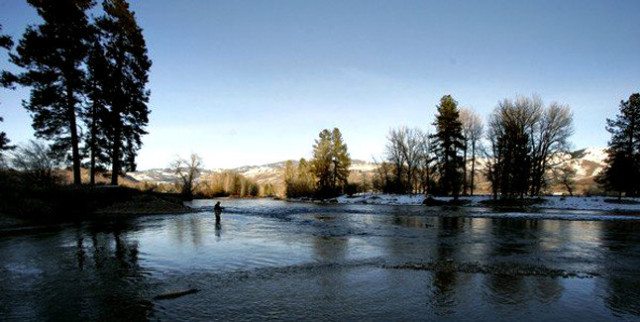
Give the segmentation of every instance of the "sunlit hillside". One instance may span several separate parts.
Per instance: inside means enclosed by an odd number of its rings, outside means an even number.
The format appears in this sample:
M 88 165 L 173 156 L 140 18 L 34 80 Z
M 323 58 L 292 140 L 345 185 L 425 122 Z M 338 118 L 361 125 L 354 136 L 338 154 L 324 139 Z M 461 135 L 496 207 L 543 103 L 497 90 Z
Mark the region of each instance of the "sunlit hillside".
M 574 178 L 575 184 L 574 193 L 581 194 L 594 192 L 597 188 L 593 179 L 603 170 L 606 157 L 605 149 L 599 148 L 588 148 L 575 151 L 557 160 L 554 167 L 558 168 L 567 165 L 577 171 Z M 256 166 L 247 166 L 231 169 L 227 169 L 238 173 L 262 186 L 272 184 L 278 189 L 284 185 L 284 167 L 286 161 Z M 127 174 L 124 181 L 141 184 L 145 182 L 156 184 L 172 184 L 179 178 L 169 169 L 152 169 L 147 171 L 132 172 Z M 364 180 L 370 183 L 378 166 L 374 163 L 358 160 L 353 160 L 350 168 L 351 172 L 349 181 L 359 183 Z M 490 192 L 490 185 L 483 174 L 486 167 L 486 161 L 480 158 L 477 165 L 476 186 L 475 193 L 484 194 Z M 558 184 L 552 184 L 550 193 L 567 193 L 566 189 Z M 214 172 L 221 172 L 225 169 L 215 169 L 213 170 L 203 170 L 201 177 L 204 178 Z

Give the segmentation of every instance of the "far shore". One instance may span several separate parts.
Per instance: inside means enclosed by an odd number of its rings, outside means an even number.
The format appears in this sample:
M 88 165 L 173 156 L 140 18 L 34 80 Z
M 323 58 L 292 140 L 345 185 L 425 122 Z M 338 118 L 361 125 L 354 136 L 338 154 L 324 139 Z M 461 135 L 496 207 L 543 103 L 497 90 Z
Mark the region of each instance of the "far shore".
M 640 198 L 623 198 L 619 203 L 616 197 L 598 196 L 544 196 L 531 198 L 515 199 L 511 202 L 505 202 L 499 201 L 493 204 L 491 195 L 475 195 L 473 196 L 460 196 L 458 201 L 454 202 L 452 197 L 428 197 L 430 201 L 426 206 L 486 207 L 500 209 L 519 209 L 535 211 L 536 209 L 545 210 L 599 211 L 604 211 L 608 212 L 615 211 L 627 213 L 640 213 Z M 310 198 L 304 198 L 286 199 L 292 202 L 305 202 L 349 204 L 390 205 L 402 205 L 425 206 L 425 196 L 421 194 L 405 195 L 400 195 L 376 193 L 361 193 L 350 196 L 343 195 L 336 198 L 325 200 L 314 200 Z
M 425 196 L 420 194 L 410 195 L 399 195 L 375 193 L 361 193 L 350 196 L 345 195 L 330 199 L 318 200 L 307 198 L 284 199 L 268 197 L 272 199 L 293 202 L 333 204 L 387 205 L 392 206 L 418 206 L 427 208 L 448 207 L 479 208 L 490 208 L 507 214 L 520 211 L 531 213 L 538 211 L 570 211 L 574 213 L 582 211 L 588 212 L 626 214 L 640 214 L 640 198 L 625 198 L 619 203 L 615 197 L 593 196 L 545 196 L 537 198 L 530 198 L 519 204 L 507 203 L 491 203 L 492 195 L 461 196 L 457 202 L 453 202 L 453 197 L 428 197 L 431 203 L 424 204 Z M 124 200 L 112 203 L 105 207 L 95 209 L 80 217 L 68 218 L 33 218 L 4 214 L 0 214 L 0 230 L 11 230 L 36 229 L 54 224 L 61 224 L 86 221 L 111 219 L 150 215 L 161 215 L 184 214 L 196 212 L 201 210 L 185 205 L 180 199 L 164 197 L 159 193 L 147 194 L 140 193 Z M 232 197 L 206 198 L 205 199 L 237 199 Z

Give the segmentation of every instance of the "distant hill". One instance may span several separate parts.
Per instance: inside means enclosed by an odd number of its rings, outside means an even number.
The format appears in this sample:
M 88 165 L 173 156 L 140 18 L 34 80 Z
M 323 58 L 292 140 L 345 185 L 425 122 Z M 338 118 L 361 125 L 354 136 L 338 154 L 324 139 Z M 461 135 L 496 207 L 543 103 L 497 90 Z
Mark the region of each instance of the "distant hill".
M 568 164 L 576 170 L 576 194 L 595 187 L 594 178 L 604 169 L 606 154 L 604 148 L 586 148 L 588 149 L 577 150 L 557 161 L 560 166 Z M 201 178 L 206 178 L 210 173 L 228 170 L 234 171 L 262 185 L 270 183 L 276 186 L 284 186 L 283 174 L 286 161 L 282 161 L 263 165 L 251 166 L 244 166 L 232 169 L 215 169 L 203 171 Z M 170 169 L 152 169 L 148 170 L 128 173 L 126 178 L 134 181 L 167 184 L 176 182 L 178 178 Z M 377 166 L 373 163 L 359 160 L 352 160 L 350 179 L 358 181 L 364 177 L 370 180 L 374 173 Z M 489 193 L 489 184 L 482 174 L 485 162 L 479 158 L 477 166 L 477 173 L 476 180 L 478 193 Z M 553 192 L 564 192 L 561 187 L 554 187 Z

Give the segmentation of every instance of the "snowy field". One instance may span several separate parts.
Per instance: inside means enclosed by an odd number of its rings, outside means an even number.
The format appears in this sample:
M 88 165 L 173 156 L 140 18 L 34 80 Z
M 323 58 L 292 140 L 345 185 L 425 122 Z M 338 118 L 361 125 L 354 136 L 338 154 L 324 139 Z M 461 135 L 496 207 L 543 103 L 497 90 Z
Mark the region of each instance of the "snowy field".
M 546 196 L 544 202 L 533 206 L 540 209 L 582 210 L 611 211 L 636 211 L 640 212 L 640 198 L 626 198 L 636 203 L 623 204 L 605 202 L 605 200 L 615 200 L 615 197 L 591 197 L 575 196 L 571 197 L 553 196 Z M 392 205 L 421 205 L 425 197 L 422 195 L 404 195 L 374 194 L 369 193 L 365 194 L 358 194 L 351 197 L 343 196 L 337 198 L 338 203 L 343 204 L 369 204 Z M 491 196 L 484 195 L 482 196 L 460 197 L 461 200 L 466 200 L 471 201 L 464 206 L 471 207 L 479 207 L 484 206 L 481 201 L 491 199 Z M 435 200 L 448 201 L 452 199 L 451 197 L 434 197 Z

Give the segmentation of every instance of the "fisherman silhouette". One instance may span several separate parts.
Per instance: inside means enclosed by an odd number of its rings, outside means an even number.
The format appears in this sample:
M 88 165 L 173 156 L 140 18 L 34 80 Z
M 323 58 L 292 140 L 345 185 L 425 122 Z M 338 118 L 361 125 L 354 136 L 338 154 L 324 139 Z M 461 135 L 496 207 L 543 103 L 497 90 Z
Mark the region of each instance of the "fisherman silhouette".
M 214 208 L 214 212 L 216 217 L 216 221 L 219 221 L 221 213 L 224 208 L 225 207 L 221 207 L 219 200 L 215 205 Z

